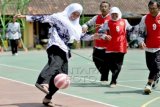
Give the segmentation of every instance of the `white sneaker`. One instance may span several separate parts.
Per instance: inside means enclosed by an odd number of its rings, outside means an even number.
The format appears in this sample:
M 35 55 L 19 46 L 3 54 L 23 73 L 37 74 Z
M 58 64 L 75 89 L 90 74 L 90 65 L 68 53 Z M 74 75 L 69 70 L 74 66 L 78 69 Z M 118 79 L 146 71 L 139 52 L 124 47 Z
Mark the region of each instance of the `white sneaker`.
M 112 88 L 115 88 L 116 86 L 116 84 L 110 84 L 111 89 Z
M 15 53 L 15 56 L 19 55 L 17 54 L 19 53 Z
M 105 86 L 108 85 L 108 81 L 101 81 L 101 85 Z
M 157 84 L 158 86 L 159 79 L 159 77 L 157 80 L 153 82 L 152 88 L 154 89 L 158 87 Z
M 145 87 L 144 92 L 146 94 L 150 94 L 151 92 L 152 86 L 147 84 Z

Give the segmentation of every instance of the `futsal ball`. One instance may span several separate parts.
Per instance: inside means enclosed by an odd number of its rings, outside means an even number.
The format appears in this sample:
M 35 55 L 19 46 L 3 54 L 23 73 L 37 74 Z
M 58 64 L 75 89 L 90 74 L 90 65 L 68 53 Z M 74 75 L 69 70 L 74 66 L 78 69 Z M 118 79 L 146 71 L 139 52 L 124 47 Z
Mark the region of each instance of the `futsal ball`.
M 57 74 L 55 78 L 54 77 L 54 82 L 55 86 L 59 89 L 64 89 L 69 87 L 70 83 L 70 79 L 68 75 L 63 73 L 59 73 L 61 74 Z

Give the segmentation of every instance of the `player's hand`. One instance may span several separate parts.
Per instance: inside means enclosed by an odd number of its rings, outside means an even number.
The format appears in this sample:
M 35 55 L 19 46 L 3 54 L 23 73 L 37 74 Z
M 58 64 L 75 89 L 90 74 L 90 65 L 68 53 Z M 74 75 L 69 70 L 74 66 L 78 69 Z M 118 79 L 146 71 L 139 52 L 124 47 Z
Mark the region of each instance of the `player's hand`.
M 24 15 L 18 14 L 13 17 L 20 18 L 25 18 L 27 16 Z
M 110 41 L 112 39 L 111 35 L 102 34 L 104 35 L 102 36 L 104 40 L 106 40 Z
M 146 48 L 146 44 L 143 42 L 139 44 L 139 47 L 142 49 Z
M 82 26 L 82 33 L 84 33 L 88 32 L 88 28 L 83 28 Z
M 13 17 L 15 18 L 19 18 L 17 17 L 21 16 L 21 14 L 17 14 Z
M 100 38 L 101 35 L 97 33 L 96 32 L 93 36 L 93 39 L 100 39 L 101 37 Z

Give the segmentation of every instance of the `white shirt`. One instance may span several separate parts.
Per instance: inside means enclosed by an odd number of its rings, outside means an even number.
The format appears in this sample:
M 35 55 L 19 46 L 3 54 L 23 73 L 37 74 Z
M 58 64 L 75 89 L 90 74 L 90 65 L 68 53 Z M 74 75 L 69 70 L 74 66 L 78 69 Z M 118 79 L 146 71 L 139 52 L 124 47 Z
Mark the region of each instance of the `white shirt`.
M 13 22 L 15 23 L 10 23 L 8 24 L 6 37 L 10 39 L 19 39 L 21 36 L 20 28 L 20 24 L 17 22 Z
M 53 45 L 55 45 L 61 48 L 63 51 L 68 52 L 68 48 L 66 44 L 69 42 L 70 38 L 69 34 L 68 33 L 67 28 L 65 28 L 61 22 L 55 19 L 50 16 L 26 16 L 26 20 L 28 21 L 32 21 L 37 20 L 44 22 L 50 22 L 51 28 L 49 30 L 48 34 L 49 38 L 48 43 L 47 49 L 48 48 Z M 60 35 L 64 35 L 62 39 L 60 36 Z M 56 29 L 61 28 L 58 30 Z
M 49 38 L 48 45 L 47 49 L 48 48 L 53 45 L 55 45 L 62 49 L 64 52 L 68 53 L 68 48 L 67 46 L 71 39 L 72 40 L 80 40 L 81 35 L 82 33 L 82 29 L 79 23 L 80 16 L 78 17 L 76 19 L 72 20 L 70 18 L 73 12 L 79 12 L 80 15 L 82 14 L 83 8 L 80 4 L 76 3 L 72 3 L 65 8 L 63 12 L 55 13 L 51 15 L 45 16 L 30 16 L 32 17 L 26 16 L 27 21 L 28 20 L 41 21 L 43 23 L 48 23 L 52 26 L 51 27 L 48 33 L 49 33 L 48 38 Z

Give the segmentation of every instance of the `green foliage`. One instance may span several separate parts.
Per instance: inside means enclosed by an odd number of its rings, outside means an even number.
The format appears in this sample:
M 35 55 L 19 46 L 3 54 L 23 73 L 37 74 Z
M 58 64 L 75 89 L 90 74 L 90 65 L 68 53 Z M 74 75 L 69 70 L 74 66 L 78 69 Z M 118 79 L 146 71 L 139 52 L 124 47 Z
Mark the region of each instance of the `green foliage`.
M 80 24 L 82 25 L 86 22 L 92 18 L 90 17 L 86 17 L 88 16 L 84 17 L 81 17 L 80 20 Z
M 89 17 L 88 16 L 84 17 L 81 17 L 80 22 L 81 26 L 82 25 L 91 19 L 93 17 Z M 95 26 L 93 26 L 88 29 L 89 33 L 93 34 L 94 32 L 95 34 Z

